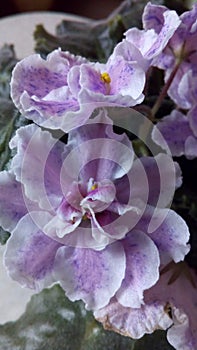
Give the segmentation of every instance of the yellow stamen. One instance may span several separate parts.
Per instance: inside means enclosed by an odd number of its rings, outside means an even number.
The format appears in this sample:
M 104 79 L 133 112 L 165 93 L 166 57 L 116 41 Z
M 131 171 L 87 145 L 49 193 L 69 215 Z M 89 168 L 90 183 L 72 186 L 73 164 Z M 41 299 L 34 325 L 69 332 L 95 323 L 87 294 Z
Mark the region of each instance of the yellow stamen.
M 92 184 L 91 191 L 92 191 L 98 188 L 98 186 L 99 185 L 95 184 L 93 186 Z
M 111 83 L 111 79 L 108 73 L 106 72 L 105 72 L 101 74 L 101 79 L 104 83 L 109 84 Z

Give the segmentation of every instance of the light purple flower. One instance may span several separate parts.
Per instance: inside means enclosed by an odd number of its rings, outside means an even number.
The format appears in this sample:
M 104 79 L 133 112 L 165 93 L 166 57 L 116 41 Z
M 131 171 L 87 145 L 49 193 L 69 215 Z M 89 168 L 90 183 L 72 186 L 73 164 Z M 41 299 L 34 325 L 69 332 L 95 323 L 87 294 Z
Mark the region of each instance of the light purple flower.
M 131 143 L 125 134 L 119 136 L 113 132 L 112 123 L 104 111 L 84 125 L 72 131 L 66 144 L 52 137 L 50 133 L 33 124 L 19 129 L 10 144 L 10 148 L 17 148 L 17 152 L 12 161 L 10 172 L 0 173 L 0 223 L 5 226 L 10 218 L 11 236 L 8 241 L 4 261 L 9 274 L 23 285 L 39 290 L 59 280 L 70 300 L 84 300 L 87 308 L 96 310 L 106 306 L 114 295 L 124 307 L 140 307 L 143 302 L 143 293 L 158 281 L 160 263 L 177 262 L 183 260 L 189 249 L 188 243 L 189 233 L 187 226 L 183 219 L 173 211 L 163 208 L 169 204 L 169 181 L 175 177 L 177 166 L 173 169 L 167 166 L 169 158 L 166 154 L 160 154 L 154 158 L 150 157 L 134 160 L 134 154 Z M 166 191 L 161 194 L 155 189 L 159 184 L 160 172 L 163 163 L 166 180 Z M 2 189 L 11 188 L 15 199 L 11 200 L 2 193 Z M 163 207 L 155 208 L 159 197 L 161 197 L 159 202 Z M 176 182 L 180 184 L 180 173 Z
M 187 69 L 185 73 L 183 75 L 182 71 L 178 71 L 177 77 L 179 78 L 178 84 L 176 87 L 173 98 L 176 103 L 178 107 L 183 109 L 188 110 L 196 106 L 197 104 L 197 70 L 196 72 L 191 69 Z
M 152 140 L 159 145 L 164 149 L 166 149 L 166 143 L 170 150 L 173 156 L 180 156 L 185 155 L 189 159 L 197 158 L 197 107 L 195 107 L 189 111 L 187 115 L 184 114 L 177 110 L 173 110 L 170 115 L 166 116 L 154 126 L 152 134 Z
M 158 6 L 148 3 L 144 9 L 143 18 L 143 22 L 144 30 L 140 30 L 137 28 L 131 28 L 125 33 L 126 39 L 121 42 L 115 49 L 115 53 L 120 54 L 126 59 L 135 57 L 138 61 L 144 68 L 146 71 L 153 63 L 154 59 L 158 57 L 164 49 L 180 24 L 180 20 L 178 16 L 175 11 L 172 11 L 163 6 Z M 159 25 L 156 27 L 154 19 L 158 11 L 160 15 L 159 20 Z M 149 11 L 151 13 L 152 19 L 155 25 L 149 25 L 148 18 Z
M 196 350 L 197 346 L 197 320 L 196 316 L 197 312 L 197 276 L 195 271 L 189 267 L 183 262 L 178 264 L 171 263 L 171 269 L 166 268 L 167 272 L 162 273 L 157 284 L 144 293 L 144 304 L 139 308 L 135 308 L 123 307 L 114 297 L 105 308 L 93 312 L 96 318 L 103 323 L 104 327 L 135 339 L 141 338 L 145 334 L 152 333 L 157 329 L 167 330 L 167 338 L 169 343 L 177 350 Z
M 145 96 L 142 93 L 145 83 L 145 73 L 142 67 L 137 63 L 136 59 L 132 61 L 126 60 L 122 57 L 117 55 L 112 55 L 108 60 L 106 64 L 92 63 L 84 58 L 59 50 L 55 50 L 47 56 L 46 60 L 42 59 L 39 55 L 35 54 L 28 57 L 19 62 L 14 68 L 11 83 L 11 96 L 16 106 L 25 117 L 32 120 L 39 125 L 49 128 L 56 129 L 61 129 L 67 132 L 85 123 L 92 113 L 95 108 L 105 106 L 133 106 L 141 102 Z
M 165 81 L 167 81 L 171 73 L 177 64 L 179 64 L 179 68 L 168 91 L 169 96 L 179 105 L 181 101 L 180 107 L 186 108 L 182 106 L 183 102 L 178 97 L 179 95 L 178 93 L 179 85 L 183 75 L 189 70 L 192 69 L 193 74 L 197 72 L 197 51 L 196 47 L 197 35 L 197 4 L 194 4 L 193 8 L 189 11 L 183 13 L 180 17 L 180 24 L 179 26 L 160 55 L 153 60 L 153 65 L 165 70 Z M 163 6 L 151 5 L 150 2 L 147 6 L 143 16 L 143 24 L 145 29 L 148 30 L 154 29 L 158 33 L 162 30 L 163 26 L 163 15 L 169 10 Z

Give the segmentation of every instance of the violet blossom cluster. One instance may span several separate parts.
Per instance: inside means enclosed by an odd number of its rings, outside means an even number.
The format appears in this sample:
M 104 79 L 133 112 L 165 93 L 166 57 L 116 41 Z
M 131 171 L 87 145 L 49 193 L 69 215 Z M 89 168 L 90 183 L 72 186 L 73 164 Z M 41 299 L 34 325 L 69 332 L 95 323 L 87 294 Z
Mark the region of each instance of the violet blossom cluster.
M 154 66 L 164 70 L 166 84 L 173 73 L 173 78 L 167 93 L 177 106 L 171 113 L 154 126 L 152 135 L 155 142 L 177 156 L 184 154 L 190 158 L 197 157 L 196 84 L 197 80 L 195 39 L 197 34 L 197 6 L 180 16 L 165 7 L 148 3 L 143 14 L 143 31 L 133 27 L 127 31 L 123 40 L 114 49 L 106 63 L 93 62 L 60 49 L 51 52 L 45 60 L 36 53 L 18 62 L 13 71 L 11 83 L 11 98 L 24 117 L 32 121 L 29 125 L 19 128 L 9 144 L 14 153 L 9 170 L 0 172 L 0 225 L 11 233 L 4 257 L 4 262 L 9 275 L 23 286 L 39 291 L 56 283 L 60 283 L 70 301 L 83 300 L 86 306 L 105 327 L 135 339 L 159 329 L 167 330 L 168 341 L 177 350 L 195 350 L 197 346 L 197 328 L 195 315 L 197 306 L 196 287 L 197 280 L 195 272 L 187 266 L 184 260 L 190 249 L 188 226 L 181 216 L 169 208 L 175 189 L 182 185 L 181 169 L 169 153 L 161 152 L 156 155 L 137 158 L 131 141 L 126 134 L 117 134 L 114 130 L 113 111 L 120 107 L 126 111 L 144 101 L 147 72 Z M 64 134 L 68 132 L 68 141 L 64 141 Z

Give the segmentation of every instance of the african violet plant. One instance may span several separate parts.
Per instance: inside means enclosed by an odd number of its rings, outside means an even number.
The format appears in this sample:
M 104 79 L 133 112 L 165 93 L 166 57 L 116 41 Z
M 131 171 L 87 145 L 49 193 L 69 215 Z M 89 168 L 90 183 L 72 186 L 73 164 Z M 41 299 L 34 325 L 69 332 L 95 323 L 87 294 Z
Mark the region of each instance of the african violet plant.
M 1 142 L 0 207 L 1 241 L 6 243 L 4 262 L 8 274 L 22 285 L 41 293 L 37 295 L 38 305 L 34 307 L 36 296 L 32 299 L 25 315 L 14 325 L 14 336 L 10 336 L 11 328 L 9 324 L 1 327 L 0 340 L 5 348 L 20 349 L 126 349 L 158 349 L 195 350 L 197 346 L 197 297 L 196 252 L 197 218 L 196 183 L 197 131 L 196 105 L 197 61 L 196 41 L 197 37 L 197 5 L 181 14 L 160 4 L 148 2 L 143 8 L 142 20 L 143 28 L 135 27 L 129 22 L 133 8 L 143 5 L 126 1 L 108 21 L 84 25 L 83 39 L 80 43 L 83 58 L 77 45 L 77 30 L 82 24 L 62 24 L 55 39 L 40 26 L 35 34 L 41 55 L 36 53 L 16 63 L 13 52 L 7 46 L 2 49 L 2 71 L 11 74 L 10 92 L 15 108 L 2 87 L 1 101 L 3 133 Z M 37 325 L 29 343 L 28 334 L 25 339 L 24 323 Z M 73 30 L 74 39 L 66 44 L 66 39 Z M 113 332 L 105 331 L 97 321 Z M 161 330 L 166 331 L 166 341 Z M 35 319 L 30 320 L 35 311 Z

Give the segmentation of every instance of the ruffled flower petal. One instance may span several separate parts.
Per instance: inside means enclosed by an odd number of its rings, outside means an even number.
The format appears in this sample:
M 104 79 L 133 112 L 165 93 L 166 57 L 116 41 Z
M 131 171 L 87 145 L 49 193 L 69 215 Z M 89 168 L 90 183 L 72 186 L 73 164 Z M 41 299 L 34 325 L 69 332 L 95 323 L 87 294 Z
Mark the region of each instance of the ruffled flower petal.
M 165 312 L 169 312 L 171 318 L 173 322 L 173 326 L 167 331 L 167 338 L 170 344 L 177 350 L 195 350 L 197 345 L 197 321 L 196 317 L 197 309 L 197 295 L 196 291 L 197 283 L 197 276 L 195 271 L 191 269 L 184 262 L 179 264 L 174 264 L 167 272 L 163 272 L 157 284 L 145 293 L 145 301 L 153 306 L 155 301 L 166 305 Z
M 113 132 L 112 121 L 108 118 L 106 110 L 101 110 L 94 119 L 89 121 L 86 125 L 80 127 L 76 130 L 74 130 L 70 133 L 68 143 L 74 148 L 69 158 L 66 159 L 67 165 L 63 177 L 65 177 L 67 172 L 73 176 L 77 177 L 79 175 L 83 182 L 88 182 L 91 177 L 96 181 L 100 181 L 104 179 L 107 179 L 112 181 L 125 175 L 129 171 L 132 166 L 134 157 L 134 152 L 130 141 L 126 134 L 118 135 Z
M 113 298 L 107 306 L 99 310 L 94 311 L 94 315 L 96 319 L 102 323 L 105 329 L 112 330 L 122 335 L 130 337 L 134 339 L 139 339 L 145 334 L 149 334 L 153 332 L 157 329 L 163 329 L 165 330 L 172 325 L 172 321 L 168 315 L 168 314 L 164 312 L 164 305 L 156 301 L 150 305 L 145 304 L 140 307 L 142 308 L 136 308 L 124 307 L 118 302 L 116 298 Z
M 162 29 L 164 22 L 164 13 L 167 11 L 169 11 L 167 7 L 160 5 L 155 5 L 150 2 L 147 2 L 149 3 L 145 6 L 142 17 L 143 25 L 144 29 L 147 30 L 154 28 L 155 32 L 158 34 Z
M 14 67 L 11 83 L 11 96 L 16 106 L 25 117 L 46 128 L 61 129 L 67 132 L 83 124 L 88 120 L 95 108 L 105 106 L 133 106 L 141 102 L 145 98 L 142 93 L 145 83 L 145 74 L 144 69 L 136 62 L 131 62 L 127 61 L 121 56 L 112 55 L 106 64 L 93 63 L 81 57 L 72 55 L 67 52 L 63 52 L 60 50 L 55 50 L 47 56 L 46 60 L 42 59 L 39 55 L 32 55 L 21 61 Z
M 187 89 L 187 83 L 185 78 L 184 78 L 190 68 L 190 63 L 186 62 L 182 63 L 184 64 L 181 64 L 168 90 L 168 94 L 173 101 L 177 104 L 177 106 L 183 109 L 187 109 L 190 108 L 192 96 L 192 89 L 191 92 L 190 97 L 191 98 L 187 99 L 186 94 L 186 92 L 183 93 L 182 89 Z M 166 70 L 165 75 L 165 82 L 167 82 L 172 72 L 172 68 Z
M 98 309 L 106 305 L 120 286 L 125 273 L 125 254 L 121 243 L 116 242 L 110 245 L 105 249 L 100 252 L 89 249 L 81 249 L 65 247 L 59 249 L 56 257 L 55 268 L 55 275 L 57 280 L 59 280 L 67 295 L 72 301 L 82 299 L 86 304 L 87 309 Z M 116 266 L 114 270 L 114 262 Z
M 49 210 L 55 210 L 60 203 L 62 198 L 61 181 L 60 177 L 62 164 L 63 161 L 61 156 L 64 151 L 65 144 L 53 138 L 48 131 L 43 131 L 33 123 L 31 125 L 23 127 L 17 130 L 16 134 L 10 143 L 10 147 L 13 148 L 17 147 L 17 153 L 13 159 L 11 165 L 12 169 L 16 175 L 16 179 L 24 185 L 26 196 L 32 200 L 37 201 L 40 207 Z
M 188 227 L 185 221 L 174 211 L 170 209 L 160 209 L 148 206 L 140 220 L 136 226 L 140 230 L 147 233 L 156 245 L 159 251 L 161 264 L 165 264 L 173 259 L 176 263 L 177 262 L 184 260 L 185 255 L 189 252 L 190 248 L 188 244 L 189 238 L 190 236 Z
M 67 52 L 63 52 L 60 50 L 56 50 L 49 54 L 46 60 L 42 59 L 39 55 L 35 54 L 28 57 L 19 62 L 14 68 L 11 83 L 11 94 L 13 101 L 22 114 L 37 123 L 46 127 L 57 128 L 72 128 L 71 123 L 75 126 L 76 121 L 71 122 L 71 118 L 75 119 L 75 115 L 79 115 L 79 124 L 83 118 L 88 119 L 89 116 L 85 117 L 83 114 L 83 108 L 80 107 L 76 97 L 72 95 L 67 84 L 68 74 L 72 67 L 86 62 L 87 60 L 81 57 L 73 55 Z M 63 126 L 61 125 L 62 121 L 58 121 L 59 117 L 64 119 L 64 115 L 68 112 L 68 121 L 66 126 L 63 119 Z M 90 114 L 94 108 L 89 108 Z
M 116 298 L 112 298 L 109 304 L 105 307 L 99 310 L 94 311 L 94 315 L 98 321 L 102 322 L 106 329 L 112 330 L 135 339 L 141 338 L 144 334 L 151 333 L 158 329 L 167 330 L 167 338 L 170 344 L 177 350 L 195 350 L 197 343 L 197 326 L 196 311 L 197 305 L 196 301 L 197 297 L 196 289 L 197 281 L 197 275 L 192 269 L 174 264 L 174 268 L 179 270 L 179 274 L 176 273 L 176 279 L 171 280 L 173 275 L 173 270 L 163 273 L 156 285 L 145 292 L 145 304 L 139 308 L 125 307 L 120 304 Z
M 128 61 L 121 56 L 117 55 L 117 50 L 109 59 L 107 65 L 107 70 L 109 73 L 110 78 L 111 76 L 110 94 L 119 94 L 123 96 L 129 96 L 134 100 L 128 106 L 132 106 L 134 101 L 141 98 L 142 100 L 142 93 L 145 83 L 145 75 L 144 71 L 137 62 Z
M 150 62 L 161 53 L 166 46 L 181 22 L 178 16 L 175 11 L 171 11 L 166 8 L 162 6 L 153 5 L 149 2 L 144 9 L 143 18 L 143 25 L 146 30 L 140 31 L 135 28 L 129 29 L 126 33 L 126 40 L 137 46 L 141 52 L 144 58 Z
M 10 276 L 15 280 L 16 280 L 23 286 L 38 290 L 49 286 L 55 282 L 53 275 L 54 260 L 57 251 L 61 245 L 55 241 L 46 236 L 36 224 L 34 220 L 34 211 L 30 214 L 25 215 L 18 223 L 15 229 L 13 230 L 8 242 L 4 258 L 4 262 Z M 50 219 L 50 215 L 45 212 L 39 212 L 35 214 L 41 220 L 39 220 L 42 225 Z
M 189 118 L 182 113 L 174 109 L 171 114 L 165 117 L 159 122 L 154 126 L 152 134 L 152 140 L 164 149 L 169 148 L 173 156 L 179 156 L 184 155 L 189 158 L 195 158 L 195 151 L 193 155 L 190 153 L 192 152 L 187 150 L 186 145 L 187 140 L 195 137 L 189 123 Z
M 151 239 L 144 233 L 140 231 L 132 230 L 127 236 L 124 240 L 123 243 L 126 256 L 126 266 L 125 277 L 120 288 L 116 294 L 116 297 L 120 304 L 127 307 L 131 307 L 136 308 L 140 307 L 143 302 L 143 291 L 149 288 L 156 283 L 159 277 L 159 269 L 160 261 L 158 251 L 155 245 Z

